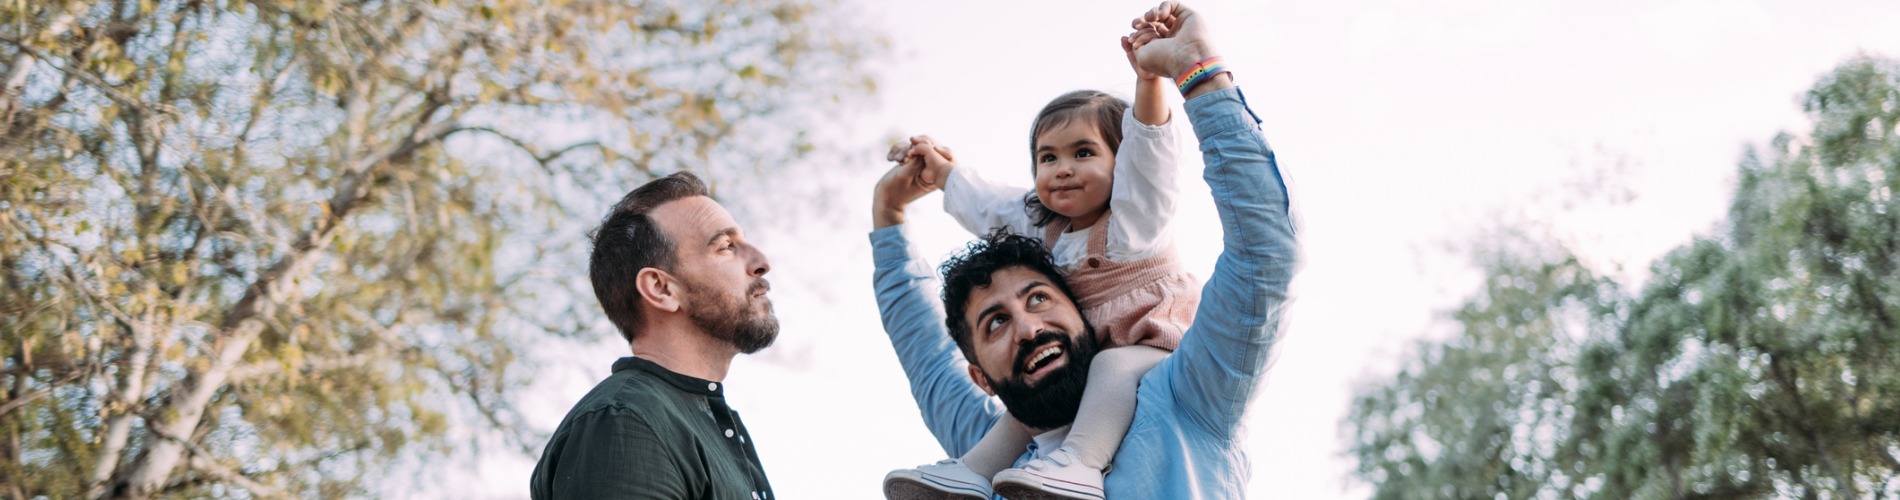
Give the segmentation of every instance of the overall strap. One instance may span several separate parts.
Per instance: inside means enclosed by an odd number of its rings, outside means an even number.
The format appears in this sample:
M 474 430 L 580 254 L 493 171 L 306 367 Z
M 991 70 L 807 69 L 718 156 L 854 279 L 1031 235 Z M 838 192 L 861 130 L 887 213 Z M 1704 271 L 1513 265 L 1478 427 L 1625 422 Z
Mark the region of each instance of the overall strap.
M 1042 240 L 1045 250 L 1053 251 L 1060 236 L 1068 227 L 1070 222 L 1065 218 L 1058 218 L 1043 226 L 1043 236 Z
M 1090 228 L 1090 233 L 1087 248 L 1087 252 L 1088 256 L 1105 257 L 1107 254 L 1106 241 L 1108 233 L 1107 228 L 1112 214 L 1112 210 L 1105 210 L 1098 219 L 1094 227 Z

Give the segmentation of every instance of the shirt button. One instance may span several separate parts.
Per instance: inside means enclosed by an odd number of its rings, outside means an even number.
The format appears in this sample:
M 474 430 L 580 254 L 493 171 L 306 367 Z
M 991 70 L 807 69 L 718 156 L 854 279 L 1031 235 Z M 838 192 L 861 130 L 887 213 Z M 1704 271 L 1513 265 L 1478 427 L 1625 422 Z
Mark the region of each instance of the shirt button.
M 1087 261 L 1087 265 L 1091 268 L 1099 268 L 1101 264 L 1099 259 L 1091 257 Z
M 717 391 L 718 389 L 718 384 L 716 383 L 709 383 L 708 386 L 708 390 L 713 391 Z
M 726 430 L 725 431 L 725 436 L 729 438 L 733 437 L 735 433 L 732 429 L 728 429 Z

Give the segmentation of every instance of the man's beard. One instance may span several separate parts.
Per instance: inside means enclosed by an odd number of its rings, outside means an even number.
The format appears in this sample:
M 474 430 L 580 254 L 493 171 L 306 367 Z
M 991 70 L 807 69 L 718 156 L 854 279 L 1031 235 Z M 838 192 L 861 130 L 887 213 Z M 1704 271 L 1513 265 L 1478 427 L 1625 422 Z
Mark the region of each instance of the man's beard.
M 1071 424 L 1076 416 L 1087 384 L 1090 364 L 1098 348 L 1092 327 L 1085 326 L 1084 336 L 1075 337 L 1059 331 L 1047 331 L 1028 344 L 1038 347 L 1055 340 L 1069 359 L 1066 365 L 1046 375 L 1034 386 L 1027 385 L 1020 372 L 1035 349 L 1021 349 L 1011 371 L 1015 375 L 1000 381 L 985 374 L 991 388 L 1002 401 L 1011 415 L 1027 426 L 1038 429 L 1053 429 Z
M 756 279 L 744 294 L 736 298 L 702 286 L 689 285 L 686 290 L 692 309 L 687 312 L 692 323 L 715 338 L 731 344 L 741 353 L 752 354 L 770 346 L 776 339 L 779 325 L 768 301 L 764 305 L 764 313 L 752 314 L 749 307 L 749 299 L 756 293 L 770 288 L 765 279 Z

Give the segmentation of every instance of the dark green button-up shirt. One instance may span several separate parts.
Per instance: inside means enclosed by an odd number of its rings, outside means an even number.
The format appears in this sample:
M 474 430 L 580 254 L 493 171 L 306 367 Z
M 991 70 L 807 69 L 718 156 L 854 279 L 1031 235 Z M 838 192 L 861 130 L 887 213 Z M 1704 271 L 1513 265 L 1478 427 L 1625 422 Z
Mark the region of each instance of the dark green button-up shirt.
M 626 357 L 615 361 L 612 374 L 577 403 L 554 433 L 531 477 L 531 497 L 536 500 L 571 499 L 672 499 L 767 500 L 775 499 L 746 429 L 738 415 L 725 404 L 722 384 L 675 373 L 645 359 Z

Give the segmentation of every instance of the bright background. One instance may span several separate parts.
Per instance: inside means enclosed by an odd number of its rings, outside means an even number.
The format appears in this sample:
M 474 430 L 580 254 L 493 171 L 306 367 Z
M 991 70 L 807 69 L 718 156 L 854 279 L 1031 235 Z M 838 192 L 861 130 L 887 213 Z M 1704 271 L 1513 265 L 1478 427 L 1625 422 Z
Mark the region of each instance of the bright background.
M 1436 312 L 1459 302 L 1475 285 L 1476 276 L 1456 250 L 1501 221 L 1534 221 L 1577 247 L 1594 267 L 1639 285 L 1651 260 L 1711 228 L 1725 211 L 1737 162 L 1747 146 L 1806 128 L 1800 94 L 1832 66 L 1858 53 L 1900 57 L 1900 2 L 1623 1 L 1600 2 L 1279 0 L 1190 3 L 1206 18 L 1293 186 L 1309 264 L 1299 276 L 1290 336 L 1250 417 L 1253 498 L 1364 497 L 1367 489 L 1352 483 L 1340 425 L 1356 381 L 1392 372 L 1412 340 L 1432 336 Z M 858 0 L 850 5 L 891 37 L 893 55 L 880 71 L 879 109 L 836 125 L 834 139 L 858 151 L 859 163 L 839 166 L 839 219 L 780 226 L 746 225 L 773 261 L 774 301 L 783 328 L 779 343 L 764 353 L 736 360 L 727 382 L 730 401 L 747 419 L 775 488 L 783 498 L 879 498 L 880 478 L 889 470 L 943 458 L 921 421 L 876 315 L 868 240 L 870 187 L 886 167 L 881 152 L 895 138 L 924 132 L 953 147 L 962 163 L 988 177 L 1027 186 L 1026 131 L 1036 109 L 1063 91 L 1094 87 L 1132 98 L 1133 77 L 1116 42 L 1153 1 L 930 2 Z M 520 405 L 544 432 L 628 350 L 609 329 L 598 346 L 554 365 Z M 1208 276 L 1220 237 L 1191 136 L 1175 102 L 1184 152 L 1176 236 L 1191 271 Z M 481 480 L 424 487 L 454 496 L 523 497 L 533 459 L 489 455 L 473 472 Z M 932 194 L 911 207 L 912 238 L 935 262 L 971 238 L 941 212 L 941 196 Z M 1628 196 L 1585 195 L 1582 185 L 1607 185 Z

